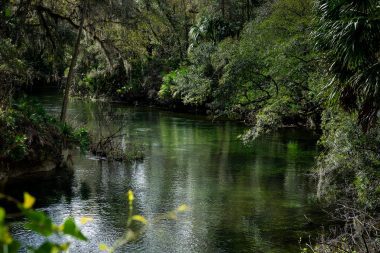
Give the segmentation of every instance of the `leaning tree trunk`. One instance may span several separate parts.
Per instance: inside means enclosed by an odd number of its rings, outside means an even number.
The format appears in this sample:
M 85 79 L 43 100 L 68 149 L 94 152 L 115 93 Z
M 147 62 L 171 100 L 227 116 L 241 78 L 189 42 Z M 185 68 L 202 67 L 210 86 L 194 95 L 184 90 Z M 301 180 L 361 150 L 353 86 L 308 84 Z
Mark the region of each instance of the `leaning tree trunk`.
M 220 6 L 222 13 L 222 18 L 225 19 L 225 0 L 221 0 Z
M 81 17 L 80 24 L 78 32 L 73 54 L 66 82 L 64 95 L 60 119 L 61 122 L 65 122 L 66 118 L 68 103 L 69 98 L 69 94 L 71 87 L 72 80 L 74 75 L 74 70 L 77 60 L 79 52 L 80 43 L 81 37 L 83 31 L 84 19 L 84 12 L 85 11 L 81 10 Z

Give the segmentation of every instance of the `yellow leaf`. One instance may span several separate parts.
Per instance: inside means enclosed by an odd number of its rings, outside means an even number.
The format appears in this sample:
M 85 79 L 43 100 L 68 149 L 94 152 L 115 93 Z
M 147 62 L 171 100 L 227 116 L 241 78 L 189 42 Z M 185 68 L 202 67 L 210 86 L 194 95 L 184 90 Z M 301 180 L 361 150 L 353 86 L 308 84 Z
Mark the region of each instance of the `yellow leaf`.
M 59 253 L 60 251 L 61 250 L 57 247 L 55 246 L 52 248 L 51 249 L 50 253 Z
M 80 223 L 83 225 L 87 224 L 87 223 L 92 221 L 95 220 L 91 217 L 87 217 L 85 216 L 80 218 Z
M 63 231 L 64 230 L 64 226 L 63 224 L 56 226 L 53 227 L 56 228 L 57 231 Z
M 177 216 L 175 212 L 173 211 L 172 211 L 168 213 L 167 214 L 168 219 L 175 220 L 177 219 Z
M 133 241 L 137 239 L 137 237 L 136 233 L 131 230 L 132 229 L 128 229 L 126 236 L 126 239 L 128 242 Z
M 24 195 L 24 201 L 23 206 L 26 210 L 27 209 L 33 208 L 32 207 L 34 204 L 36 200 L 35 198 L 28 193 L 25 192 Z
M 184 204 L 180 205 L 176 210 L 178 212 L 185 212 L 189 210 L 189 209 L 188 205 Z
M 129 190 L 128 193 L 128 199 L 129 203 L 132 203 L 134 199 L 134 195 L 132 190 Z
M 144 224 L 147 224 L 147 221 L 143 216 L 139 215 L 134 215 L 133 217 L 132 215 L 132 220 L 138 221 Z
M 109 247 L 105 244 L 101 243 L 103 244 L 99 244 L 99 250 L 102 251 L 109 252 Z
M 4 244 L 8 245 L 12 243 L 13 241 L 13 239 L 9 233 L 7 229 L 3 235 L 2 242 L 3 240 Z
M 61 251 L 68 251 L 69 247 L 70 247 L 70 243 L 65 243 L 61 245 L 60 246 Z

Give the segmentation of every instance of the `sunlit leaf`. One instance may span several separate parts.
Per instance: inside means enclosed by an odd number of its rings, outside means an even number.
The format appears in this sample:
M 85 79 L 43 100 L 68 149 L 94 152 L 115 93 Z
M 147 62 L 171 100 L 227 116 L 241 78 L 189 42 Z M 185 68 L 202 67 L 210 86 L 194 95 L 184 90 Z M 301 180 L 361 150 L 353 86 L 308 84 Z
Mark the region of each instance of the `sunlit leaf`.
M 134 194 L 132 190 L 129 190 L 128 193 L 128 199 L 129 203 L 132 203 L 134 200 Z
M 132 215 L 132 220 L 142 222 L 140 223 L 147 224 L 147 221 L 143 216 L 139 215 L 134 215 L 133 217 Z
M 64 224 L 60 224 L 62 225 L 53 225 L 56 231 L 64 232 L 63 231 L 64 227 Z
M 6 17 L 11 17 L 12 13 L 12 10 L 10 8 L 6 8 L 4 11 L 5 18 Z
M 175 220 L 177 219 L 177 216 L 175 212 L 173 210 L 171 213 L 170 211 L 167 215 L 168 219 Z
M 101 243 L 103 244 L 99 244 L 99 246 L 98 246 L 100 251 L 110 252 L 108 251 L 110 251 L 109 247 L 105 244 Z
M 176 210 L 178 212 L 185 212 L 189 210 L 189 209 L 188 205 L 184 204 L 180 205 Z
M 24 198 L 23 207 L 26 209 L 31 209 L 34 204 L 36 200 L 33 196 L 26 192 L 24 194 Z
M 70 243 L 65 243 L 60 245 L 60 249 L 63 251 L 68 251 L 70 246 Z
M 83 225 L 87 224 L 87 223 L 92 221 L 95 220 L 91 217 L 84 217 L 86 216 L 80 218 L 80 223 Z
M 130 229 L 128 229 L 126 236 L 127 237 L 125 237 L 128 242 L 136 240 L 138 237 L 138 236 L 135 232 Z
M 4 222 L 6 214 L 4 209 L 0 207 L 0 224 L 2 224 Z

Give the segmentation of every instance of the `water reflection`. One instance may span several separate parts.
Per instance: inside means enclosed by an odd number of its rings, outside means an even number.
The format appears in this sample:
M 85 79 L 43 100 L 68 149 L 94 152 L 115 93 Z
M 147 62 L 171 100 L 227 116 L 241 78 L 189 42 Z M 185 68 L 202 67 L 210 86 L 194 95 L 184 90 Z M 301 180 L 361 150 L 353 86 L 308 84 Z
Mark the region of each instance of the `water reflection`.
M 159 214 L 172 210 L 184 203 L 188 204 L 192 210 L 177 221 L 161 221 L 151 224 L 145 235 L 137 242 L 126 247 L 128 252 L 293 252 L 299 248 L 297 242 L 300 236 L 307 236 L 311 231 L 306 225 L 304 216 L 313 217 L 312 206 L 308 200 L 310 189 L 304 174 L 312 164 L 315 153 L 315 138 L 310 133 L 288 130 L 284 132 L 261 138 L 250 146 L 243 146 L 236 137 L 243 131 L 243 127 L 233 123 L 210 122 L 201 117 L 193 117 L 149 109 L 129 108 L 115 104 L 99 104 L 74 101 L 69 110 L 71 120 L 79 125 L 84 124 L 97 133 L 121 128 L 126 137 L 119 141 L 126 142 L 133 141 L 144 145 L 146 152 L 146 158 L 143 162 L 130 164 L 102 162 L 76 154 L 74 175 L 62 186 L 54 182 L 50 183 L 17 186 L 17 190 L 27 189 L 38 197 L 40 208 L 48 212 L 57 223 L 69 216 L 81 217 L 85 215 L 94 217 L 94 221 L 83 229 L 90 239 L 88 244 L 75 244 L 74 252 L 97 252 L 97 243 L 111 243 L 124 232 L 127 217 L 126 198 L 125 193 L 132 188 L 136 195 L 136 209 L 150 221 Z M 21 228 L 22 220 L 13 224 L 12 231 L 16 233 L 18 238 L 31 244 L 37 244 L 41 238 L 29 235 Z M 53 97 L 44 97 L 44 103 L 51 113 L 58 113 L 60 102 Z

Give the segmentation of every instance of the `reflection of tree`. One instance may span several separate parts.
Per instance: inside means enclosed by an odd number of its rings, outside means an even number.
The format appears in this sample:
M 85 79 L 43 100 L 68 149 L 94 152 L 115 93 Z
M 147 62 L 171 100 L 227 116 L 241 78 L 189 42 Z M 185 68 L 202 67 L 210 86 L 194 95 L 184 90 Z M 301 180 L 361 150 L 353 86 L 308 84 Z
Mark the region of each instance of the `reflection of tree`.
M 80 184 L 80 188 L 79 188 L 81 199 L 86 200 L 88 200 L 90 196 L 91 192 L 91 189 L 89 185 L 85 182 L 81 182 Z
M 72 188 L 74 174 L 70 171 L 65 171 L 57 170 L 49 173 L 45 172 L 27 176 L 22 178 L 17 179 L 9 180 L 2 190 L 2 192 L 17 199 L 22 199 L 24 192 L 29 192 L 38 198 L 37 206 L 43 206 L 49 204 L 58 200 L 63 199 L 70 203 L 74 195 Z

